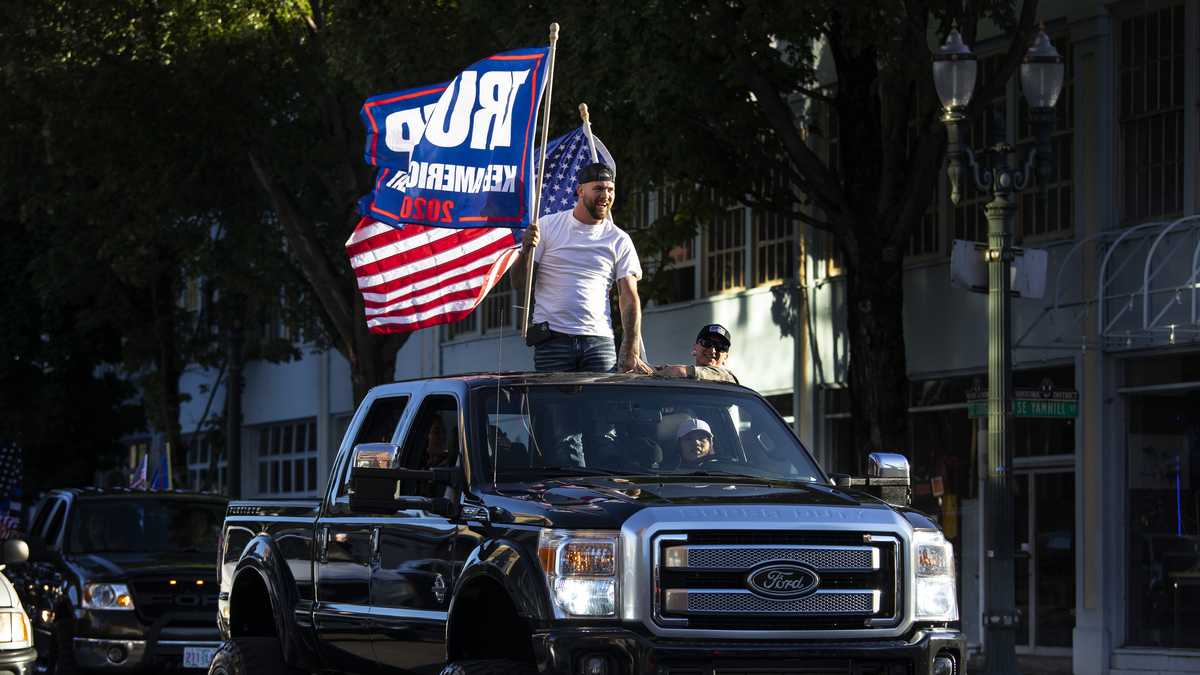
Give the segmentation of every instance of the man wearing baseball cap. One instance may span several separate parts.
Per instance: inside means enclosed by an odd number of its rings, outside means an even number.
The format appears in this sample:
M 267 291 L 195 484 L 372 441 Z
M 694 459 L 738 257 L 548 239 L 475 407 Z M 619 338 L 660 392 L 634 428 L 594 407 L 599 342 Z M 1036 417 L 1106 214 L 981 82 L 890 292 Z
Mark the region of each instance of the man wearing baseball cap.
M 725 382 L 738 384 L 738 378 L 725 366 L 731 345 L 731 334 L 725 327 L 719 324 L 708 324 L 701 328 L 697 336 L 691 352 L 694 358 L 694 365 L 670 365 L 660 367 L 655 374 L 661 376 Z
M 693 468 L 707 461 L 715 458 L 715 451 L 711 429 L 706 421 L 696 418 L 689 418 L 681 422 L 676 432 L 677 441 L 679 445 L 679 468 Z
M 641 309 L 636 285 L 643 272 L 630 236 L 615 225 L 610 216 L 615 197 L 615 172 L 604 163 L 592 163 L 581 168 L 576 174 L 576 203 L 574 208 L 543 217 L 525 230 L 522 254 L 511 268 L 516 287 L 524 286 L 526 264 L 538 264 L 534 285 L 535 303 L 526 341 L 533 349 L 536 371 L 632 372 L 649 374 L 653 370 L 641 359 Z M 616 283 L 624 338 L 619 352 L 615 347 L 609 307 L 609 288 Z

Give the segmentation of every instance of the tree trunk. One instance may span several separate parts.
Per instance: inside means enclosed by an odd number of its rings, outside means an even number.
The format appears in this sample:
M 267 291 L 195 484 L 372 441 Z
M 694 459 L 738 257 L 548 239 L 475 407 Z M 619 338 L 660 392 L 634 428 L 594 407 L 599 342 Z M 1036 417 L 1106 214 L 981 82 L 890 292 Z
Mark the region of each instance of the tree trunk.
M 226 388 L 225 441 L 225 456 L 227 463 L 227 482 L 225 488 L 226 495 L 233 499 L 241 498 L 242 478 L 242 404 L 244 353 L 244 328 L 239 317 L 235 315 L 230 317 L 227 340 L 227 355 L 228 375 Z M 219 479 L 219 464 L 213 467 L 214 475 Z M 245 303 L 236 303 L 239 308 Z
M 358 319 L 353 328 L 354 342 L 348 356 L 350 361 L 354 401 L 356 405 L 363 400 L 372 387 L 394 381 L 398 350 L 406 343 L 410 333 L 384 335 L 371 333 L 367 327 L 363 303 L 361 295 L 355 289 L 354 307 Z
M 176 266 L 167 264 L 162 267 L 150 290 L 152 298 L 153 328 L 157 342 L 157 383 L 161 425 L 160 429 L 166 435 L 166 443 L 170 450 L 171 478 L 186 475 L 186 451 L 183 444 L 180 426 L 180 403 L 179 382 L 182 372 L 179 354 L 176 295 Z M 168 461 L 165 450 L 161 461 Z
M 865 260 L 860 268 L 847 270 L 847 316 L 850 345 L 849 379 L 852 395 L 852 412 L 855 423 L 855 445 L 860 454 L 859 461 L 864 461 L 867 453 L 877 450 L 907 452 L 908 385 L 903 320 L 903 265 L 901 260 L 885 260 L 887 256 L 879 255 L 877 260 Z

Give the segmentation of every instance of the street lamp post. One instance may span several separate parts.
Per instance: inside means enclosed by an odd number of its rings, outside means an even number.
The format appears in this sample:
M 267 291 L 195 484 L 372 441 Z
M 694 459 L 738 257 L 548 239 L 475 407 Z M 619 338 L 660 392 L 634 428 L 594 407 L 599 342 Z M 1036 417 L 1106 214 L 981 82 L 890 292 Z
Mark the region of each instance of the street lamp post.
M 1020 68 L 1022 91 L 1028 102 L 1036 140 L 1023 165 L 1010 165 L 1011 147 L 1001 135 L 983 154 L 991 159 L 980 167 L 972 150 L 962 137 L 968 122 L 965 111 L 975 87 L 976 60 L 956 29 L 952 30 L 944 46 L 935 54 L 933 68 L 936 89 L 944 107 L 948 138 L 947 153 L 952 202 L 959 204 L 964 170 L 980 191 L 991 191 L 992 199 L 985 207 L 988 224 L 988 246 L 985 255 L 989 270 L 988 323 L 988 435 L 984 546 L 986 558 L 986 590 L 983 620 L 985 634 L 986 674 L 1016 674 L 1015 635 L 1018 618 L 1015 605 L 1015 587 L 1013 501 L 1010 489 L 1012 453 L 1008 424 L 1012 409 L 1011 326 L 1011 266 L 1015 252 L 1012 244 L 1017 194 L 1031 184 L 1035 160 L 1039 185 L 1044 189 L 1052 168 L 1050 135 L 1054 127 L 1054 107 L 1063 81 L 1063 63 L 1043 30 L 1038 33 Z

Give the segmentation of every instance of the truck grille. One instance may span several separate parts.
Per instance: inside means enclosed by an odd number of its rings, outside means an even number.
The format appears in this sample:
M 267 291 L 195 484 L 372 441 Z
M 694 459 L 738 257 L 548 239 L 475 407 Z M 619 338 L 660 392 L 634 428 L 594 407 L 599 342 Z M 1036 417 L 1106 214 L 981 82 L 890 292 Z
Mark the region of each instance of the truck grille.
M 654 541 L 654 620 L 661 626 L 730 630 L 845 630 L 896 626 L 900 620 L 901 542 L 892 534 L 809 532 L 754 533 L 709 531 L 689 534 L 659 534 Z M 781 565 L 791 577 L 805 579 L 777 591 L 765 574 Z
M 131 585 L 135 609 L 142 621 L 155 622 L 169 615 L 172 623 L 182 625 L 194 625 L 208 627 L 214 625 L 218 591 L 215 575 L 211 573 L 198 575 L 190 573 L 172 576 L 144 577 L 134 580 Z M 205 582 L 198 586 L 197 580 Z

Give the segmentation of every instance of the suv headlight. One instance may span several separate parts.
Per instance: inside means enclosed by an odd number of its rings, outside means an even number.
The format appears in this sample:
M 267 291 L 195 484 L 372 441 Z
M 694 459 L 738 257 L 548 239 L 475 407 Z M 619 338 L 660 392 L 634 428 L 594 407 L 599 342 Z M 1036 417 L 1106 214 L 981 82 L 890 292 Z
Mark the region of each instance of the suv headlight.
M 0 611 L 0 649 L 20 649 L 32 647 L 31 636 L 31 628 L 28 618 L 21 609 L 6 609 Z
M 617 614 L 616 600 L 618 595 L 619 561 L 619 536 L 618 532 L 542 530 L 539 540 L 539 559 L 544 572 L 556 616 L 560 618 L 583 617 L 611 617 Z
M 82 607 L 86 609 L 113 610 L 134 610 L 133 600 L 126 584 L 114 583 L 89 583 L 84 585 L 82 597 Z
M 913 540 L 914 556 L 914 567 L 916 579 L 915 598 L 915 620 L 936 621 L 955 621 L 959 619 L 956 595 L 955 571 L 952 545 L 946 540 L 940 531 L 915 531 Z

